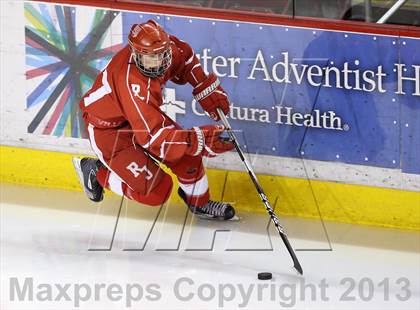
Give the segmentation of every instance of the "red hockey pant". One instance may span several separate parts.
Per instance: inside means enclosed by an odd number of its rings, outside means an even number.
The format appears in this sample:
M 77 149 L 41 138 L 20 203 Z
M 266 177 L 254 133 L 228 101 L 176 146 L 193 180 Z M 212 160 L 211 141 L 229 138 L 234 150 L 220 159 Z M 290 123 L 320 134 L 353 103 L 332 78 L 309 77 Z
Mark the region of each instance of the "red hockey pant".
M 163 204 L 169 197 L 173 186 L 171 177 L 161 169 L 156 161 L 143 149 L 135 143 L 134 135 L 129 125 L 118 129 L 112 128 L 108 129 L 96 128 L 89 124 L 87 127 L 92 148 L 106 168 L 100 168 L 97 174 L 97 179 L 102 186 L 120 195 L 147 205 L 157 206 Z M 206 204 L 209 198 L 208 183 L 203 165 L 201 156 L 194 157 L 186 155 L 181 160 L 176 163 L 165 163 L 178 178 L 179 185 L 185 192 L 190 203 L 196 206 L 202 206 Z

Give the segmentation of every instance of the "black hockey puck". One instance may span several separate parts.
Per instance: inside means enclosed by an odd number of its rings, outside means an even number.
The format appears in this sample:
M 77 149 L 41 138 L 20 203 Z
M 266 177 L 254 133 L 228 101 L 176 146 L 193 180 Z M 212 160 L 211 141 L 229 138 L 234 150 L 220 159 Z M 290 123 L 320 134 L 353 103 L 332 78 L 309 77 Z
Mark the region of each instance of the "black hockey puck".
M 266 272 L 260 272 L 262 273 L 258 273 L 258 279 L 261 280 L 268 280 L 272 279 L 272 273 Z

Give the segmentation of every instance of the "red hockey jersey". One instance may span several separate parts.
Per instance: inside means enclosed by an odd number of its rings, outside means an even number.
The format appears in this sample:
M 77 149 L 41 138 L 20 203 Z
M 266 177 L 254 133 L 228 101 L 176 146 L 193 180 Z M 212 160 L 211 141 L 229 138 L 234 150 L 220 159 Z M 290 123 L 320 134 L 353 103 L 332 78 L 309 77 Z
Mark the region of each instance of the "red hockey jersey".
M 128 45 L 115 55 L 103 71 L 99 74 L 92 87 L 81 100 L 80 105 L 85 121 L 97 128 L 119 128 L 128 122 L 135 135 L 136 142 L 150 154 L 165 161 L 174 162 L 179 160 L 185 153 L 189 146 L 187 140 L 188 132 L 175 123 L 159 108 L 162 103 L 162 90 L 166 82 L 170 80 L 178 84 L 184 84 L 188 82 L 194 87 L 206 78 L 198 59 L 189 45 L 171 35 L 172 63 L 164 76 L 157 78 L 150 78 L 142 75 L 135 65 Z

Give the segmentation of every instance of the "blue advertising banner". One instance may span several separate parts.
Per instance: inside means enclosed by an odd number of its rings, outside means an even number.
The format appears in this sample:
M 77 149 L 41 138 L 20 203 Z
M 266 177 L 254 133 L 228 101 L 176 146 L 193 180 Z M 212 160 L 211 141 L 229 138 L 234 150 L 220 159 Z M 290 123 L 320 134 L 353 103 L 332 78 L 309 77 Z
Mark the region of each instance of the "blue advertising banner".
M 170 33 L 189 43 L 194 49 L 205 71 L 216 73 L 233 104 L 229 117 L 234 128 L 240 130 L 239 138 L 248 152 L 276 156 L 283 156 L 400 169 L 404 172 L 420 174 L 420 40 L 411 38 L 324 30 L 174 16 L 114 11 L 112 15 L 103 10 L 96 10 L 92 31 L 96 32 L 99 24 L 106 30 L 117 16 L 121 19 L 122 37 L 106 46 L 92 45 L 92 54 L 101 53 L 108 59 L 115 49 L 127 43 L 127 36 L 132 24 L 155 19 Z M 212 122 L 193 99 L 191 86 L 180 86 L 169 82 L 165 91 L 164 110 L 186 128 Z M 76 21 L 74 16 L 65 10 L 56 16 L 64 26 Z M 34 42 L 34 35 L 27 30 L 28 55 L 39 47 L 39 42 Z M 28 4 L 24 7 L 36 16 L 45 16 L 46 10 Z M 44 134 L 64 133 L 54 128 L 44 130 Z M 103 63 L 97 60 L 92 66 L 101 71 Z M 90 81 L 91 77 L 85 76 L 84 90 Z M 71 97 L 71 86 L 67 94 L 64 88 L 64 96 Z M 37 101 L 28 96 L 28 104 Z M 65 70 L 58 63 L 55 70 Z M 85 40 L 74 44 L 88 45 Z M 55 6 L 56 12 L 61 12 L 61 6 Z

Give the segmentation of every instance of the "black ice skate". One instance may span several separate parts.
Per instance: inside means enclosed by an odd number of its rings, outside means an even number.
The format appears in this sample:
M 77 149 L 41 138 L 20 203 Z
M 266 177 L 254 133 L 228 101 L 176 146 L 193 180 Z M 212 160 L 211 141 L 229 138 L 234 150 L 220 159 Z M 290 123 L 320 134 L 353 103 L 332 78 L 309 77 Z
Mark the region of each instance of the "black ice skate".
M 101 167 L 102 163 L 98 159 L 90 158 L 84 158 L 80 159 L 75 157 L 72 161 L 78 175 L 80 183 L 89 199 L 95 202 L 99 202 L 103 200 L 103 188 L 98 182 L 96 176 L 97 171 Z
M 224 202 L 220 202 L 209 200 L 207 204 L 202 207 L 198 207 L 188 204 L 186 195 L 182 189 L 178 187 L 178 193 L 179 195 L 187 205 L 190 211 L 198 216 L 198 217 L 206 219 L 227 220 L 236 220 L 240 219 L 235 215 L 235 209 L 228 203 Z

